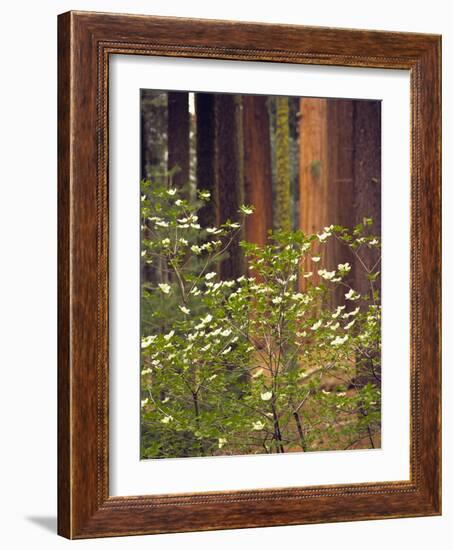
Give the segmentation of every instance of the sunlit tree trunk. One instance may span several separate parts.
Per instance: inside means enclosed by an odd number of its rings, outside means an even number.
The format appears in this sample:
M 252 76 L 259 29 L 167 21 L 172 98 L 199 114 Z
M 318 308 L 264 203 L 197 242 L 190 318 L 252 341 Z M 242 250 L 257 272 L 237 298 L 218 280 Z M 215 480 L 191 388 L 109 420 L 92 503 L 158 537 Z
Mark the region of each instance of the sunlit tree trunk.
M 300 178 L 299 203 L 299 227 L 305 234 L 312 234 L 320 232 L 327 222 L 328 216 L 328 195 L 329 191 L 328 182 L 327 101 L 323 99 L 300 98 L 300 153 L 299 158 L 300 166 L 299 170 Z M 316 283 L 320 281 L 317 275 L 318 264 L 308 258 L 303 265 L 305 272 L 313 272 L 312 282 Z M 300 289 L 304 290 L 309 281 L 301 276 L 300 281 Z M 320 246 L 315 243 L 313 247 L 314 255 L 320 253 Z
M 307 99 L 301 98 L 300 138 L 300 212 L 299 227 L 308 234 L 323 233 L 325 226 L 336 225 L 353 226 L 355 218 L 353 198 L 354 182 L 354 144 L 353 101 L 346 100 Z M 313 271 L 313 282 L 319 281 L 318 270 L 321 266 L 329 270 L 336 270 L 339 263 L 351 261 L 350 254 L 345 247 L 333 239 L 329 239 L 326 245 L 315 245 L 315 252 L 323 258 L 319 264 L 308 260 L 304 266 L 307 271 Z M 332 305 L 342 302 L 341 289 L 337 289 L 331 299 Z M 306 283 L 302 277 L 301 287 Z

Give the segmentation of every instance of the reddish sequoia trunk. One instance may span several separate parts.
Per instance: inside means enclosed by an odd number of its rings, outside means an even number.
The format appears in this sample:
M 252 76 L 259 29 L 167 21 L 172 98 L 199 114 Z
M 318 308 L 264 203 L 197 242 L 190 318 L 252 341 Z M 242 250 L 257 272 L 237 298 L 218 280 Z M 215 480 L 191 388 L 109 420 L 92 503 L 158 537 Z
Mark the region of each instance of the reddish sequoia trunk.
M 373 218 L 372 232 L 380 237 L 381 233 L 381 103 L 377 101 L 358 101 L 354 103 L 355 110 L 354 141 L 355 147 L 354 170 L 355 177 L 354 196 L 354 206 L 355 218 L 354 223 L 361 223 L 364 216 Z M 360 252 L 366 264 L 370 267 L 379 262 L 380 254 L 376 249 L 365 248 Z M 369 283 L 357 265 L 357 274 L 355 278 L 358 292 L 365 293 L 369 291 Z M 375 287 L 380 293 L 380 277 Z
M 266 245 L 268 232 L 272 227 L 272 187 L 271 150 L 269 128 L 269 118 L 267 106 L 267 97 L 261 96 L 244 95 L 243 100 L 243 128 L 244 150 L 244 202 L 248 205 L 253 205 L 256 213 L 246 218 L 245 233 L 246 239 L 261 246 Z
M 380 184 L 376 184 L 376 189 L 370 190 L 371 181 L 376 181 L 376 172 L 380 172 L 380 127 L 379 114 L 370 110 L 369 102 L 348 100 L 301 99 L 301 108 L 302 113 L 300 132 L 301 162 L 300 203 L 300 226 L 302 230 L 311 233 L 322 231 L 325 226 L 336 224 L 351 228 L 366 216 L 376 216 L 380 218 Z M 336 269 L 339 263 L 350 262 L 354 267 L 347 281 L 359 291 L 367 284 L 366 278 L 349 251 L 341 243 L 331 240 L 323 250 L 324 266 L 329 270 Z M 342 301 L 342 289 L 337 289 L 332 298 L 332 306 Z M 319 268 L 313 265 L 307 265 L 307 269 L 315 271 Z M 376 132 L 372 137 L 368 132 Z

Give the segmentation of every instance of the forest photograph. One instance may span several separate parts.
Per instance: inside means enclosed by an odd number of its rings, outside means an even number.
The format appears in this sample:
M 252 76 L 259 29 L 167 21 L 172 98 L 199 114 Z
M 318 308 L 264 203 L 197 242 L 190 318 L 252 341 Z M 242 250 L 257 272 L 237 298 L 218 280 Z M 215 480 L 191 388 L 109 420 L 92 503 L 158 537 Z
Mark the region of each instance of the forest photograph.
M 153 459 L 375 449 L 381 447 L 381 102 L 377 100 L 341 99 L 153 90 L 140 90 L 141 151 L 140 156 L 140 300 L 140 459 Z

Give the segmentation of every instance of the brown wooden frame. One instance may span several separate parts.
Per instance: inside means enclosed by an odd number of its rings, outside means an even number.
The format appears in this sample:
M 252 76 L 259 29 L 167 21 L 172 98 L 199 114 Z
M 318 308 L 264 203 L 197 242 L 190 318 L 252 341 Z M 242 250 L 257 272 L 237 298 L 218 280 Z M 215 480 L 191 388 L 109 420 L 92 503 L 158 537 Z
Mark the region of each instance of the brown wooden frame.
M 432 515 L 441 514 L 440 345 L 440 279 L 441 92 L 440 77 L 441 39 L 435 35 L 321 28 L 82 12 L 69 12 L 59 16 L 59 75 L 58 136 L 59 246 L 58 451 L 58 532 L 67 538 L 78 538 L 218 529 Z M 110 497 L 108 485 L 108 61 L 111 54 L 185 57 L 400 69 L 410 70 L 411 90 L 411 420 L 410 481 L 152 496 Z

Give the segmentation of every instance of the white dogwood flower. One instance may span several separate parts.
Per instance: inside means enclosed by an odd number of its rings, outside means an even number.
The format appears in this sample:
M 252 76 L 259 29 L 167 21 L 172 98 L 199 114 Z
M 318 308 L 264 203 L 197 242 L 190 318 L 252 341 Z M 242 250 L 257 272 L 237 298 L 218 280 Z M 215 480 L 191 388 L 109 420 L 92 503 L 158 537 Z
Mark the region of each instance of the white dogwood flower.
M 331 341 L 331 345 L 334 346 L 339 346 L 346 342 L 348 339 L 348 335 L 346 335 L 343 337 L 338 336 Z
M 256 421 L 258 422 L 253 422 L 252 426 L 254 431 L 261 431 L 265 427 L 265 423 L 261 421 Z
M 252 375 L 252 378 L 256 378 L 260 377 L 263 373 L 264 372 L 263 368 L 261 368 L 257 369 Z
M 171 287 L 169 284 L 163 283 L 159 283 L 158 286 L 161 291 L 165 294 L 169 294 L 171 289 Z
M 153 336 L 149 336 L 145 338 L 142 339 L 141 344 L 141 348 L 144 349 L 150 346 L 150 345 L 156 338 L 156 336 L 154 334 Z
M 351 289 L 345 294 L 345 298 L 352 301 L 356 300 L 360 298 L 360 294 L 359 294 L 355 291 L 352 289 Z
M 338 306 L 335 312 L 335 313 L 332 314 L 332 318 L 335 319 L 340 315 L 341 311 L 345 309 L 345 306 Z
M 272 391 L 267 391 L 269 392 L 265 392 L 261 393 L 261 399 L 264 401 L 269 401 L 272 397 Z
M 334 278 L 335 276 L 335 271 L 330 271 L 330 272 L 324 269 L 320 270 L 318 270 L 318 274 L 323 278 L 327 280 L 330 280 Z
M 351 267 L 349 263 L 347 262 L 343 264 L 338 264 L 338 270 L 342 272 L 349 272 L 351 269 Z
M 241 204 L 240 211 L 241 212 L 246 215 L 250 215 L 253 214 L 253 207 L 242 205 Z
M 311 330 L 314 331 L 321 327 L 322 323 L 322 321 L 321 319 L 319 320 L 312 325 Z

